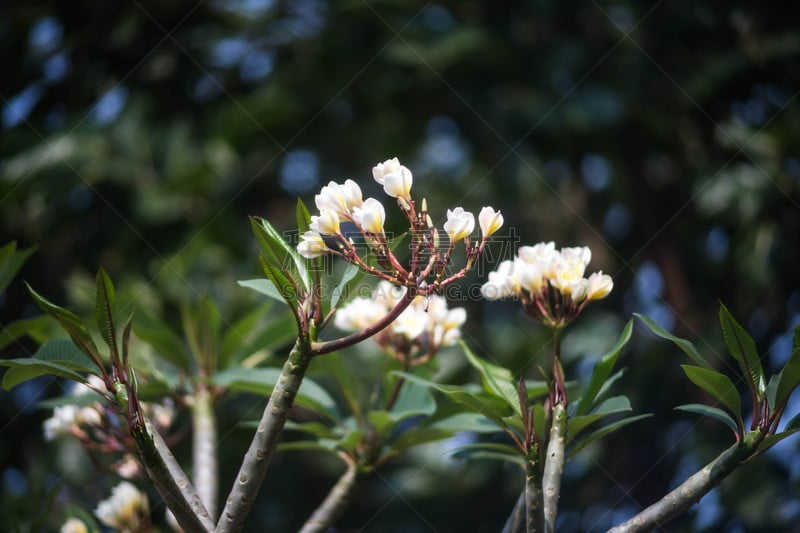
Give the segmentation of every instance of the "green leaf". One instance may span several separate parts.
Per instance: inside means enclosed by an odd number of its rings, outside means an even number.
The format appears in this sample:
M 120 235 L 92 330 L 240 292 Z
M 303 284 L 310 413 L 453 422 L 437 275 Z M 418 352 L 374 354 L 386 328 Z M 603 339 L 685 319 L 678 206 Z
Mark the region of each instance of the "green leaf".
M 395 453 L 401 452 L 413 447 L 428 443 L 446 439 L 452 437 L 456 431 L 438 427 L 416 427 L 408 430 L 401 434 L 389 444 L 390 449 Z
M 346 289 L 349 282 L 356 277 L 360 269 L 356 264 L 350 263 L 346 268 L 337 286 L 332 290 L 330 302 L 330 307 L 335 309 Z
M 486 417 L 478 413 L 468 412 L 461 412 L 434 422 L 429 427 L 455 432 L 493 433 L 501 431 L 499 427 Z
M 257 328 L 263 318 L 273 305 L 272 301 L 266 301 L 238 319 L 226 329 L 220 341 L 219 358 L 219 367 L 222 369 L 231 366 L 233 355 L 237 352 L 240 347 L 247 345 L 251 342 Z M 251 352 L 245 355 L 250 355 Z
M 216 360 L 219 350 L 220 338 L 219 340 L 220 315 L 219 311 L 213 302 L 207 295 L 203 295 L 194 310 L 185 305 L 182 309 L 182 318 L 184 334 L 194 358 L 207 375 L 212 375 L 216 368 Z
M 450 450 L 454 457 L 470 459 L 489 459 L 520 464 L 524 462 L 524 458 L 518 449 L 510 445 L 498 443 L 480 443 L 461 446 Z
M 328 425 L 318 422 L 309 422 L 299 423 L 289 420 L 285 423 L 285 429 L 305 433 L 319 439 L 335 439 L 337 436 Z
M 281 452 L 298 451 L 319 451 L 327 453 L 336 452 L 337 449 L 336 442 L 325 439 L 326 440 L 314 441 L 300 441 L 282 442 L 278 444 L 276 450 Z
M 675 336 L 646 316 L 638 313 L 633 314 L 642 321 L 650 330 L 654 334 L 666 340 L 670 340 L 677 346 L 698 365 L 704 368 L 713 368 L 691 342 L 685 339 Z
M 800 429 L 800 413 L 799 413 L 793 417 L 786 425 L 784 429 L 784 431 L 792 431 L 796 429 Z
M 276 287 L 272 280 L 260 278 L 260 279 L 241 280 L 237 282 L 240 286 L 251 289 L 261 294 L 269 297 L 281 302 L 285 302 L 284 298 L 281 293 Z
M 619 338 L 614 346 L 596 362 L 589 382 L 581 397 L 578 401 L 576 407 L 576 414 L 581 415 L 586 414 L 589 410 L 602 387 L 614 366 L 621 352 L 622 348 L 626 345 L 630 338 L 632 330 L 633 320 L 631 319 L 626 324 Z
M 305 259 L 300 256 L 296 249 L 288 244 L 267 219 L 251 217 L 251 223 L 262 246 L 266 245 L 267 249 L 272 254 L 267 257 L 271 260 L 274 267 L 284 271 L 288 271 L 292 262 L 306 291 L 310 291 L 311 285 L 311 279 L 305 263 Z M 294 280 L 294 275 L 289 277 Z
M 735 420 L 724 410 L 703 404 L 692 403 L 675 407 L 675 410 L 683 411 L 713 418 L 725 424 L 733 431 L 735 435 L 739 435 L 739 429 Z
M 623 419 L 603 427 L 591 433 L 583 438 L 578 442 L 572 445 L 567 455 L 567 460 L 573 457 L 579 452 L 587 446 L 601 439 L 619 429 L 634 422 L 653 416 L 652 414 L 644 414 Z
M 307 207 L 299 196 L 297 200 L 296 213 L 296 220 L 299 233 L 302 234 L 310 229 L 311 215 Z
M 98 272 L 96 278 L 97 291 L 96 294 L 96 321 L 100 332 L 103 339 L 109 347 L 115 360 L 119 358 L 119 350 L 117 345 L 115 329 L 113 319 L 113 312 L 115 297 L 115 290 L 111 280 L 103 268 L 101 267 Z
M 98 366 L 102 364 L 100 355 L 94 342 L 91 336 L 78 316 L 67 310 L 52 303 L 36 292 L 31 286 L 26 283 L 29 292 L 36 303 L 46 314 L 57 320 L 79 348 L 91 358 Z
M 599 405 L 590 414 L 574 416 L 568 420 L 568 429 L 567 433 L 571 439 L 575 437 L 588 426 L 597 421 L 609 415 L 622 412 L 629 412 L 633 410 L 627 397 L 623 396 L 616 396 L 606 400 Z
M 256 393 L 266 398 L 271 394 L 275 384 L 280 377 L 281 371 L 275 368 L 253 368 L 249 369 L 240 367 L 225 370 L 216 374 L 213 378 L 213 383 L 233 391 Z M 323 388 L 311 379 L 306 377 L 296 397 L 295 404 L 310 409 L 330 419 L 335 420 L 339 419 L 339 415 L 335 401 Z
M 133 327 L 133 332 L 138 339 L 151 346 L 158 356 L 183 370 L 188 372 L 190 368 L 189 359 L 184 343 L 169 327 L 165 321 L 146 312 L 138 312 Z
M 40 315 L 35 317 L 17 320 L 1 326 L 0 335 L 0 349 L 4 348 L 16 340 L 26 335 L 31 336 L 36 342 L 42 342 L 44 337 L 44 332 L 52 319 L 52 317 L 44 315 Z
M 482 397 L 462 387 L 438 384 L 408 373 L 397 373 L 403 376 L 409 381 L 418 383 L 432 388 L 444 394 L 453 401 L 465 406 L 475 412 L 481 414 L 499 426 L 499 427 L 507 430 L 508 426 L 504 419 L 508 413 L 506 402 L 500 402 L 498 398 L 494 396 L 490 397 Z
M 785 404 L 794 390 L 800 383 L 800 346 L 797 345 L 797 333 L 795 333 L 795 345 L 789 359 L 781 371 L 778 375 L 778 381 L 775 392 L 774 403 L 769 404 L 774 407 L 779 407 Z
M 462 339 L 457 342 L 473 367 L 477 369 L 481 375 L 483 385 L 486 391 L 502 399 L 520 416 L 522 416 L 522 412 L 520 408 L 518 392 L 512 374 L 509 370 L 497 365 L 488 362 L 482 359 L 473 353 Z
M 758 452 L 761 453 L 767 450 L 779 442 L 793 435 L 798 432 L 800 432 L 800 428 L 794 428 L 796 429 L 789 430 L 779 433 L 765 437 L 758 447 Z
M 720 321 L 725 341 L 730 353 L 739 363 L 743 373 L 747 379 L 750 388 L 754 393 L 759 401 L 763 398 L 766 391 L 766 381 L 754 340 L 736 321 L 724 305 L 720 303 Z
M 287 277 L 283 271 L 274 266 L 261 255 L 260 260 L 263 271 L 267 277 L 277 289 L 281 297 L 289 306 L 292 311 L 296 312 L 298 299 L 301 295 L 298 292 L 299 288 L 293 283 L 291 279 Z
M 271 315 L 266 325 L 258 330 L 256 337 L 246 342 L 237 345 L 226 367 L 232 367 L 241 363 L 255 353 L 260 351 L 264 352 L 259 361 L 270 355 L 274 350 L 285 347 L 295 339 L 297 335 L 295 317 L 282 307 L 280 313 Z M 248 366 L 255 366 L 254 363 Z
M 687 365 L 681 365 L 688 378 L 696 385 L 705 391 L 710 395 L 731 413 L 737 420 L 741 420 L 741 404 L 739 394 L 731 380 L 725 375 L 713 370 Z
M 36 251 L 37 247 L 33 247 L 18 251 L 16 248 L 16 241 L 13 241 L 0 248 L 0 294 L 4 293 L 6 289 L 28 258 Z
M 421 384 L 407 381 L 403 385 L 391 412 L 396 419 L 417 415 L 432 415 L 436 409 L 436 403 L 428 387 Z
M 87 357 L 70 339 L 61 338 L 48 341 L 40 346 L 33 357 L 4 360 L 0 360 L 0 365 L 9 367 L 3 377 L 3 387 L 8 390 L 25 381 L 47 374 L 66 378 L 85 383 L 86 379 L 85 374 L 93 374 L 97 375 L 99 370 L 92 360 Z

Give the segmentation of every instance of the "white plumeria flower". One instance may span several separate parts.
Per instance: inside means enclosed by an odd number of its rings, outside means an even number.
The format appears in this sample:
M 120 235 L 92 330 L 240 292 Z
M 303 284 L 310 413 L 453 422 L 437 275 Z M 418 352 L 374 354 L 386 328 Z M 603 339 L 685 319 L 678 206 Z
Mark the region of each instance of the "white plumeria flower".
M 364 230 L 377 235 L 383 233 L 383 227 L 385 219 L 385 210 L 382 204 L 377 200 L 373 198 L 368 198 L 361 207 L 356 207 L 353 212 L 353 219 Z
M 386 306 L 370 298 L 357 297 L 335 313 L 334 325 L 339 329 L 345 331 L 357 331 L 370 326 L 382 317 L 389 310 Z
M 493 234 L 503 225 L 504 220 L 500 211 L 495 211 L 492 207 L 486 206 L 481 209 L 478 218 L 483 238 L 487 238 Z
M 464 210 L 462 207 L 457 207 L 453 210 L 447 209 L 447 220 L 443 226 L 450 239 L 451 244 L 459 241 L 470 235 L 474 228 L 475 222 L 473 214 Z
M 488 278 L 488 282 L 481 287 L 481 294 L 488 300 L 495 300 L 513 296 L 518 292 L 519 282 L 515 275 L 515 261 L 506 260 L 500 263 L 495 271 L 489 273 Z
M 613 288 L 613 281 L 611 277 L 602 273 L 602 271 L 598 271 L 598 272 L 591 274 L 587 280 L 586 298 L 589 300 L 596 300 L 604 298 L 610 293 Z
M 400 169 L 401 165 L 398 158 L 394 157 L 376 165 L 371 171 L 376 182 L 383 186 L 385 177 L 388 174 L 397 173 Z
M 401 313 L 399 317 L 391 324 L 391 330 L 396 334 L 402 335 L 410 340 L 414 340 L 423 334 L 426 330 L 428 325 L 429 319 L 428 315 L 424 309 L 418 305 L 411 305 Z
M 123 532 L 134 532 L 139 530 L 140 519 L 147 513 L 148 506 L 146 496 L 135 486 L 129 482 L 123 481 L 112 489 L 112 493 L 109 498 L 100 502 L 94 512 L 98 519 L 104 524 Z
M 340 220 L 338 214 L 333 209 L 322 209 L 319 216 L 312 216 L 311 221 L 309 226 L 311 230 L 315 231 L 323 235 L 337 235 L 340 230 Z
M 77 518 L 69 518 L 61 527 L 59 531 L 61 533 L 88 533 L 88 529 L 85 523 L 81 520 Z
M 555 259 L 559 254 L 555 249 L 555 243 L 551 241 L 546 243 L 542 242 L 532 246 L 524 246 L 519 248 L 518 253 L 519 258 L 528 263 L 549 263 Z
M 331 180 L 328 185 L 323 187 L 319 194 L 315 196 L 315 202 L 317 209 L 321 212 L 327 209 L 335 212 L 341 217 L 349 216 L 354 208 L 362 206 L 362 193 L 358 185 L 352 179 L 347 179 L 344 184 L 339 184 Z
M 300 255 L 308 259 L 313 259 L 321 256 L 331 251 L 331 249 L 327 246 L 319 233 L 314 231 L 306 231 L 301 237 L 301 242 L 297 245 L 297 250 Z
M 401 198 L 407 202 L 411 202 L 410 190 L 413 183 L 413 176 L 411 172 L 407 167 L 400 165 L 397 171 L 385 174 L 383 182 L 384 191 L 388 195 L 395 198 Z

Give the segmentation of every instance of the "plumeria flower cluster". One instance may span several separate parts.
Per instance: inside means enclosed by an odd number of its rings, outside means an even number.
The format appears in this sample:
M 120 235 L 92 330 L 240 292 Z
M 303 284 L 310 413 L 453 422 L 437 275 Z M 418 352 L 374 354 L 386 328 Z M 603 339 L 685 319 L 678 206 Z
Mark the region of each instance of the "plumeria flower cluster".
M 87 384 L 76 383 L 70 394 L 78 398 L 75 404 L 55 406 L 52 416 L 44 421 L 43 426 L 45 440 L 53 440 L 61 436 L 71 436 L 77 438 L 85 449 L 105 453 L 123 453 L 122 458 L 113 465 L 112 469 L 120 476 L 126 478 L 142 477 L 143 472 L 140 464 L 133 454 L 135 449 L 125 428 L 120 425 L 118 415 L 104 404 L 100 391 L 104 390 L 105 384 L 99 376 L 90 375 L 87 380 Z M 175 407 L 171 400 L 167 399 L 162 403 L 141 403 L 142 411 L 151 419 L 158 430 L 164 432 L 170 427 L 175 416 Z M 88 401 L 94 396 L 97 401 Z
M 147 496 L 130 482 L 124 481 L 112 488 L 112 495 L 107 499 L 99 502 L 94 512 L 97 517 L 104 525 L 114 528 L 121 533 L 135 533 L 143 530 L 142 525 L 148 520 L 149 508 Z
M 442 228 L 448 239 L 443 237 L 433 223 L 423 198 L 419 211 L 410 191 L 413 183 L 413 173 L 395 157 L 378 164 L 372 170 L 373 177 L 389 197 L 394 198 L 409 223 L 411 257 L 409 264 L 403 265 L 392 252 L 385 230 L 386 212 L 384 205 L 375 198 L 363 199 L 362 192 L 357 183 L 350 179 L 341 184 L 332 181 L 315 196 L 315 204 L 320 213 L 311 217 L 310 229 L 303 234 L 297 248 L 302 256 L 311 259 L 328 254 L 336 254 L 376 276 L 402 286 L 413 287 L 420 293 L 431 294 L 443 286 L 464 276 L 483 249 L 489 237 L 503 225 L 502 214 L 490 207 L 484 207 L 478 217 L 482 238 L 476 243 L 471 243 L 470 238 L 475 228 L 475 216 L 461 207 L 447 209 L 447 218 Z M 466 265 L 453 274 L 447 275 L 454 246 L 464 240 L 466 251 Z M 368 262 L 359 252 L 359 247 L 364 242 L 376 261 Z
M 554 242 L 545 242 L 519 248 L 517 256 L 512 260 L 503 261 L 494 272 L 490 272 L 488 282 L 481 287 L 482 295 L 489 300 L 508 298 L 519 299 L 530 317 L 549 326 L 559 328 L 564 326 L 577 316 L 590 301 L 602 299 L 610 293 L 613 287 L 612 278 L 600 271 L 584 277 L 585 270 L 591 259 L 591 250 L 587 247 L 569 247 L 556 250 Z
M 460 328 L 466 320 L 466 312 L 464 308 L 448 308 L 445 297 L 437 295 L 422 296 L 418 295 L 406 309 L 386 328 L 372 338 L 376 343 L 395 357 L 411 365 L 419 364 L 429 360 L 443 347 L 453 345 L 461 335 Z M 337 312 L 334 323 L 336 327 L 344 331 L 358 331 L 367 328 L 393 308 L 403 297 L 407 289 L 393 285 L 386 281 L 381 281 L 374 290 L 370 298 L 357 297 Z

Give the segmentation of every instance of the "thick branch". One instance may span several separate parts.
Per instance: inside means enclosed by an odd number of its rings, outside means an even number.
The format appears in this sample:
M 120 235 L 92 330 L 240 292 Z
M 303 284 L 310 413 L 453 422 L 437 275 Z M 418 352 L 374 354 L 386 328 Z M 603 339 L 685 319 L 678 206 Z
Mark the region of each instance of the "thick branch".
M 214 532 L 215 526 L 202 502 L 161 436 L 148 420 L 144 418 L 146 431 L 138 430 L 133 432 L 133 436 L 136 442 L 140 457 L 146 468 L 151 480 L 184 531 L 201 532 Z
M 743 461 L 755 453 L 760 440 L 755 436 L 758 432 L 749 433 L 742 443 L 738 443 L 727 449 L 712 461 L 658 501 L 645 509 L 629 520 L 609 530 L 608 533 L 626 533 L 647 532 L 664 526 L 668 521 L 684 512 L 697 502 L 707 493 L 717 485 Z
M 356 482 L 357 476 L 357 467 L 354 461 L 347 458 L 347 469 L 328 494 L 325 499 L 306 522 L 299 533 L 318 533 L 326 531 L 334 524 L 344 510 L 348 503 Z
M 408 287 L 405 294 L 391 310 L 388 314 L 372 325 L 364 329 L 347 336 L 329 341 L 311 343 L 311 355 L 314 356 L 333 352 L 356 344 L 374 335 L 384 329 L 396 319 L 413 301 L 418 291 L 413 287 Z
M 218 468 L 216 451 L 217 437 L 217 427 L 213 404 L 213 398 L 207 386 L 200 384 L 196 389 L 193 400 L 192 409 L 193 435 L 193 475 L 195 487 L 212 520 L 215 520 L 217 505 L 218 481 Z
M 241 530 L 251 509 L 258 491 L 263 481 L 275 450 L 290 409 L 310 363 L 310 343 L 305 339 L 298 339 L 289 355 L 264 411 L 250 446 L 244 458 L 217 525 L 216 533 L 233 533 Z
M 539 464 L 538 451 L 534 448 L 529 453 L 526 459 L 525 480 L 524 494 L 525 500 L 526 533 L 540 533 L 545 531 L 545 521 L 542 486 L 541 469 Z
M 552 410 L 552 422 L 546 454 L 542 483 L 544 491 L 544 514 L 546 531 L 550 533 L 554 531 L 562 475 L 565 458 L 566 409 L 562 403 L 556 403 Z

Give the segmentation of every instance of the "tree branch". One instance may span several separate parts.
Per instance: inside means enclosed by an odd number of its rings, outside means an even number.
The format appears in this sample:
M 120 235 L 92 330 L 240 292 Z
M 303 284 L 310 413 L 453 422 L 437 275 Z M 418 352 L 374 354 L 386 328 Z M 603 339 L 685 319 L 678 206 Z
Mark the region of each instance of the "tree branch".
M 334 486 L 325 499 L 305 523 L 299 533 L 320 533 L 325 531 L 336 522 L 348 503 L 357 479 L 357 465 L 350 457 L 344 457 L 347 464 L 347 469 Z
M 504 525 L 501 533 L 522 533 L 523 531 L 524 524 L 526 513 L 525 487 L 524 486 L 516 502 L 512 511 Z
M 204 383 L 200 383 L 196 388 L 193 399 L 192 410 L 193 436 L 193 475 L 195 487 L 212 520 L 215 520 L 217 506 L 218 484 L 218 468 L 216 451 L 217 439 L 217 427 L 213 404 L 213 398 L 208 388 Z
M 372 325 L 359 331 L 347 336 L 329 341 L 317 342 L 312 343 L 310 354 L 312 356 L 320 355 L 333 352 L 356 344 L 374 335 L 384 329 L 392 322 L 412 303 L 418 292 L 414 287 L 407 287 L 406 293 L 390 311 L 388 314 Z
M 275 450 L 290 409 L 310 363 L 311 346 L 307 339 L 299 338 L 290 353 L 271 395 L 249 448 L 244 458 L 217 525 L 216 533 L 233 533 L 241 530 L 249 514 L 258 491 L 263 481 Z
M 552 413 L 552 423 L 547 447 L 542 484 L 544 491 L 544 508 L 545 530 L 549 533 L 553 532 L 556 520 L 562 473 L 565 460 L 566 409 L 564 404 L 558 403 L 553 406 Z
M 526 461 L 524 495 L 525 501 L 525 513 L 526 533 L 540 533 L 544 531 L 546 526 L 543 501 L 542 482 L 541 470 L 539 462 L 539 456 L 537 448 L 534 446 L 528 453 Z

